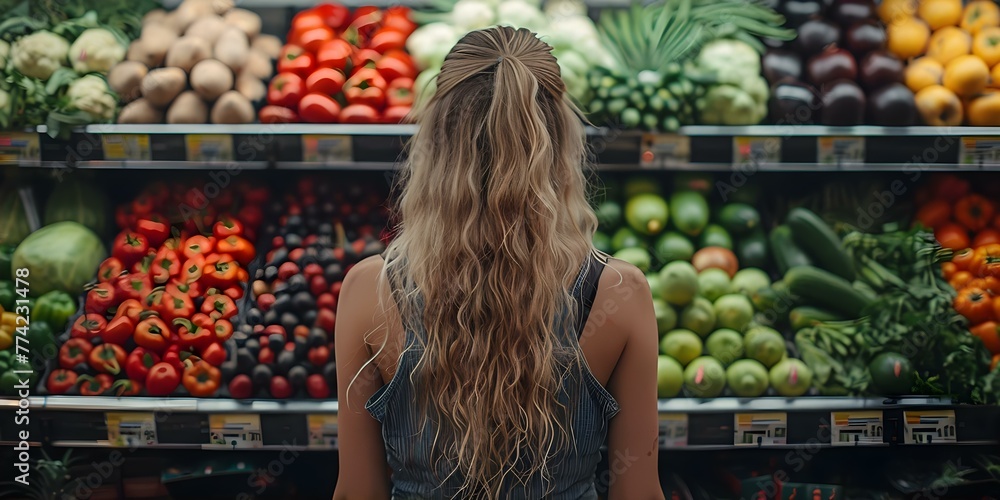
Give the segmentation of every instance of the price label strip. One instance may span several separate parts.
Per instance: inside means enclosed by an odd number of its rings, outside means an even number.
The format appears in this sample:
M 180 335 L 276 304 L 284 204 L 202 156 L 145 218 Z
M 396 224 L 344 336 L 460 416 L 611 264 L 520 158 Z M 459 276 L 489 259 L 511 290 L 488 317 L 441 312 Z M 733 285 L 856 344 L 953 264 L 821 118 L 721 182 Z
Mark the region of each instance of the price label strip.
M 761 413 L 743 414 L 739 413 L 734 415 L 734 446 L 754 446 L 783 445 L 787 443 L 787 413 L 781 412 L 779 413 Z
M 148 135 L 144 134 L 106 134 L 101 136 L 104 156 L 104 160 L 119 161 L 147 161 L 151 160 L 150 140 Z
M 817 140 L 817 163 L 824 165 L 862 165 L 865 161 L 865 138 L 861 137 L 819 137 Z
M 965 166 L 1000 167 L 1000 137 L 963 137 L 961 140 L 961 146 L 959 158 L 960 165 Z
M 920 411 L 904 411 L 904 444 L 957 443 L 956 431 L 956 422 L 954 410 L 924 410 Z
M 108 430 L 108 440 L 110 445 L 116 447 L 127 447 L 148 446 L 157 444 L 157 433 L 154 414 L 150 412 L 139 413 L 133 412 L 125 413 L 106 413 L 105 418 Z
M 38 134 L 15 132 L 4 132 L 0 134 L 0 164 L 16 165 L 23 164 L 35 164 L 40 163 L 40 146 Z
M 848 446 L 882 444 L 884 433 L 883 413 L 879 411 L 856 411 L 854 412 L 832 412 L 831 419 L 832 423 L 831 446 Z
M 185 135 L 187 156 L 188 161 L 201 162 L 211 162 L 232 161 L 234 157 L 233 150 L 233 139 L 231 135 L 225 134 L 201 134 L 197 135 Z
M 210 443 L 202 448 L 218 449 L 260 448 L 263 444 L 261 431 L 260 416 L 256 414 L 226 414 L 222 415 L 209 415 L 210 437 Z
M 659 414 L 660 439 L 659 444 L 661 449 L 677 448 L 686 447 L 688 444 L 688 414 Z
M 690 160 L 690 137 L 674 134 L 644 134 L 642 138 L 640 164 L 641 168 L 662 168 L 687 164 Z
M 781 162 L 781 138 L 775 137 L 742 137 L 738 136 L 733 138 L 733 165 L 741 165 L 746 163 L 769 164 L 776 164 Z
M 302 135 L 302 141 L 303 161 L 309 163 L 321 163 L 326 164 L 351 162 L 353 159 L 352 140 L 350 136 L 336 135 Z
M 337 445 L 337 415 L 333 414 L 311 414 L 307 416 L 308 430 L 308 447 L 319 449 L 334 449 Z

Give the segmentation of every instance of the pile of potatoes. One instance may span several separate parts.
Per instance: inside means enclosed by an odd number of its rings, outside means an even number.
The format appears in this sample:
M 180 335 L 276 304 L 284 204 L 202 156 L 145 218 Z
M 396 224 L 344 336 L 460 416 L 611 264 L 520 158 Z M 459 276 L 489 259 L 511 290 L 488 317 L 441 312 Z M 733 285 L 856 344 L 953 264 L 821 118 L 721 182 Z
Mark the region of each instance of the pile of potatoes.
M 255 120 L 254 103 L 262 101 L 266 94 L 265 81 L 272 77 L 274 60 L 278 57 L 282 44 L 277 37 L 261 33 L 261 18 L 255 13 L 234 7 L 234 0 L 185 0 L 171 13 L 158 8 L 144 16 L 141 36 L 130 45 L 125 60 L 112 68 L 108 76 L 109 85 L 118 94 L 125 105 L 119 114 L 118 123 L 203 123 L 232 124 L 249 123 Z

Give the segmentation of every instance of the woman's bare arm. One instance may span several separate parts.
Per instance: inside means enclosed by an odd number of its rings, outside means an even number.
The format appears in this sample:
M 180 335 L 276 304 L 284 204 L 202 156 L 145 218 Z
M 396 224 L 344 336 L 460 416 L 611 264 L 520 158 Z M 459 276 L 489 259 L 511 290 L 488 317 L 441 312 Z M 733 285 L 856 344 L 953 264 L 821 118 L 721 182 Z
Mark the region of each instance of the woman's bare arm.
M 659 480 L 658 465 L 658 450 L 659 425 L 658 420 L 656 378 L 658 347 L 658 334 L 648 282 L 641 271 L 620 261 L 612 260 L 604 274 L 613 280 L 602 279 L 602 285 L 610 280 L 610 286 L 605 287 L 598 293 L 615 301 L 617 308 L 608 314 L 607 331 L 601 334 L 619 335 L 627 340 L 606 387 L 620 404 L 620 411 L 610 422 L 608 455 L 609 459 L 609 499 L 650 500 L 663 500 L 664 496 Z M 622 276 L 619 284 L 618 273 Z
M 386 453 L 380 425 L 365 409 L 365 403 L 383 383 L 375 363 L 366 363 L 371 358 L 364 336 L 378 328 L 385 328 L 384 322 L 376 317 L 377 301 L 377 284 L 383 260 L 376 256 L 364 260 L 353 267 L 344 280 L 338 305 L 335 338 L 335 347 L 337 356 L 338 398 L 340 402 L 338 417 L 339 474 L 333 498 L 337 500 L 361 500 L 388 499 L 390 495 L 390 484 L 387 473 Z

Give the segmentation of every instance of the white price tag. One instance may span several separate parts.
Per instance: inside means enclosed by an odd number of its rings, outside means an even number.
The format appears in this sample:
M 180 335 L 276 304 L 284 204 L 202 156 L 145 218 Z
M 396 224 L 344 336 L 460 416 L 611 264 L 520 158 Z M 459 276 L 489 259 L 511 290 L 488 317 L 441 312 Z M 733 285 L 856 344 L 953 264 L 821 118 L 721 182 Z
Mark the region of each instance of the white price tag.
M 687 164 L 690 160 L 690 137 L 674 134 L 644 134 L 641 142 L 640 167 L 645 168 L 661 168 Z
M 106 413 L 105 417 L 108 430 L 108 440 L 110 445 L 116 447 L 131 447 L 157 445 L 157 434 L 154 414 L 149 412 L 141 413 L 127 412 L 129 413 Z
M 353 158 L 352 153 L 352 140 L 350 136 L 336 135 L 302 135 L 302 147 L 303 161 L 310 163 L 336 163 L 351 162 Z
M 753 446 L 782 445 L 787 443 L 787 413 L 766 413 L 734 414 L 734 446 Z
M 957 443 L 956 431 L 956 422 L 954 410 L 924 410 L 920 411 L 904 411 L 904 444 Z
M 995 167 L 1000 166 L 1000 137 L 963 137 L 961 140 L 961 146 L 959 158 L 959 163 L 964 166 L 984 166 Z
M 781 139 L 777 137 L 744 137 L 738 136 L 733 138 L 733 165 L 741 165 L 746 163 L 767 164 L 776 164 L 781 162 Z
M 308 447 L 318 449 L 334 449 L 337 445 L 337 414 L 311 414 L 307 416 L 309 442 L 308 440 Z
M 104 159 L 121 161 L 125 160 L 140 161 L 147 161 L 151 160 L 150 140 L 148 135 L 142 134 L 106 134 L 101 136 Z
M 686 447 L 688 444 L 688 414 L 659 414 L 660 438 L 659 447 L 663 449 Z
M 210 444 L 202 447 L 207 448 L 221 448 L 225 449 L 244 448 L 259 448 L 263 446 L 260 420 L 260 416 L 256 414 L 224 414 L 222 415 L 209 415 L 210 435 Z
M 884 433 L 883 413 L 879 411 L 856 411 L 854 412 L 832 412 L 831 419 L 832 423 L 831 446 L 846 446 L 882 444 Z
M 193 134 L 185 136 L 187 156 L 188 161 L 197 162 L 209 162 L 232 161 L 234 157 L 233 150 L 233 139 L 231 135 L 225 134 Z
M 860 165 L 865 163 L 865 137 L 819 137 L 817 140 L 817 163 L 824 165 Z

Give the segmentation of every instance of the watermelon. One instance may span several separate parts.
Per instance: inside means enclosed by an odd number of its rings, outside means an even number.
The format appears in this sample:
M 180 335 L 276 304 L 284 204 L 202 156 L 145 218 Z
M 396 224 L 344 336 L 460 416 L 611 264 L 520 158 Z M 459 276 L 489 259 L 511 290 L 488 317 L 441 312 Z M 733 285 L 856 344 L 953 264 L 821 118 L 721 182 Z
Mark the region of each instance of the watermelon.
M 15 245 L 19 243 L 30 233 L 30 229 L 25 209 L 19 196 L 17 190 L 12 187 L 11 188 L 0 191 L 0 244 Z
M 28 278 L 32 295 L 41 295 L 53 290 L 60 290 L 73 295 L 81 293 L 85 284 L 91 280 L 100 264 L 106 257 L 106 250 L 98 236 L 85 226 L 72 221 L 64 221 L 42 227 L 24 239 L 14 252 L 12 259 L 12 267 L 16 269 L 24 267 L 29 270 Z
M 108 211 L 107 203 L 103 191 L 89 181 L 79 180 L 59 182 L 50 195 L 46 204 L 43 223 L 47 225 L 63 221 L 74 221 L 89 228 L 99 235 L 104 235 L 107 227 Z

